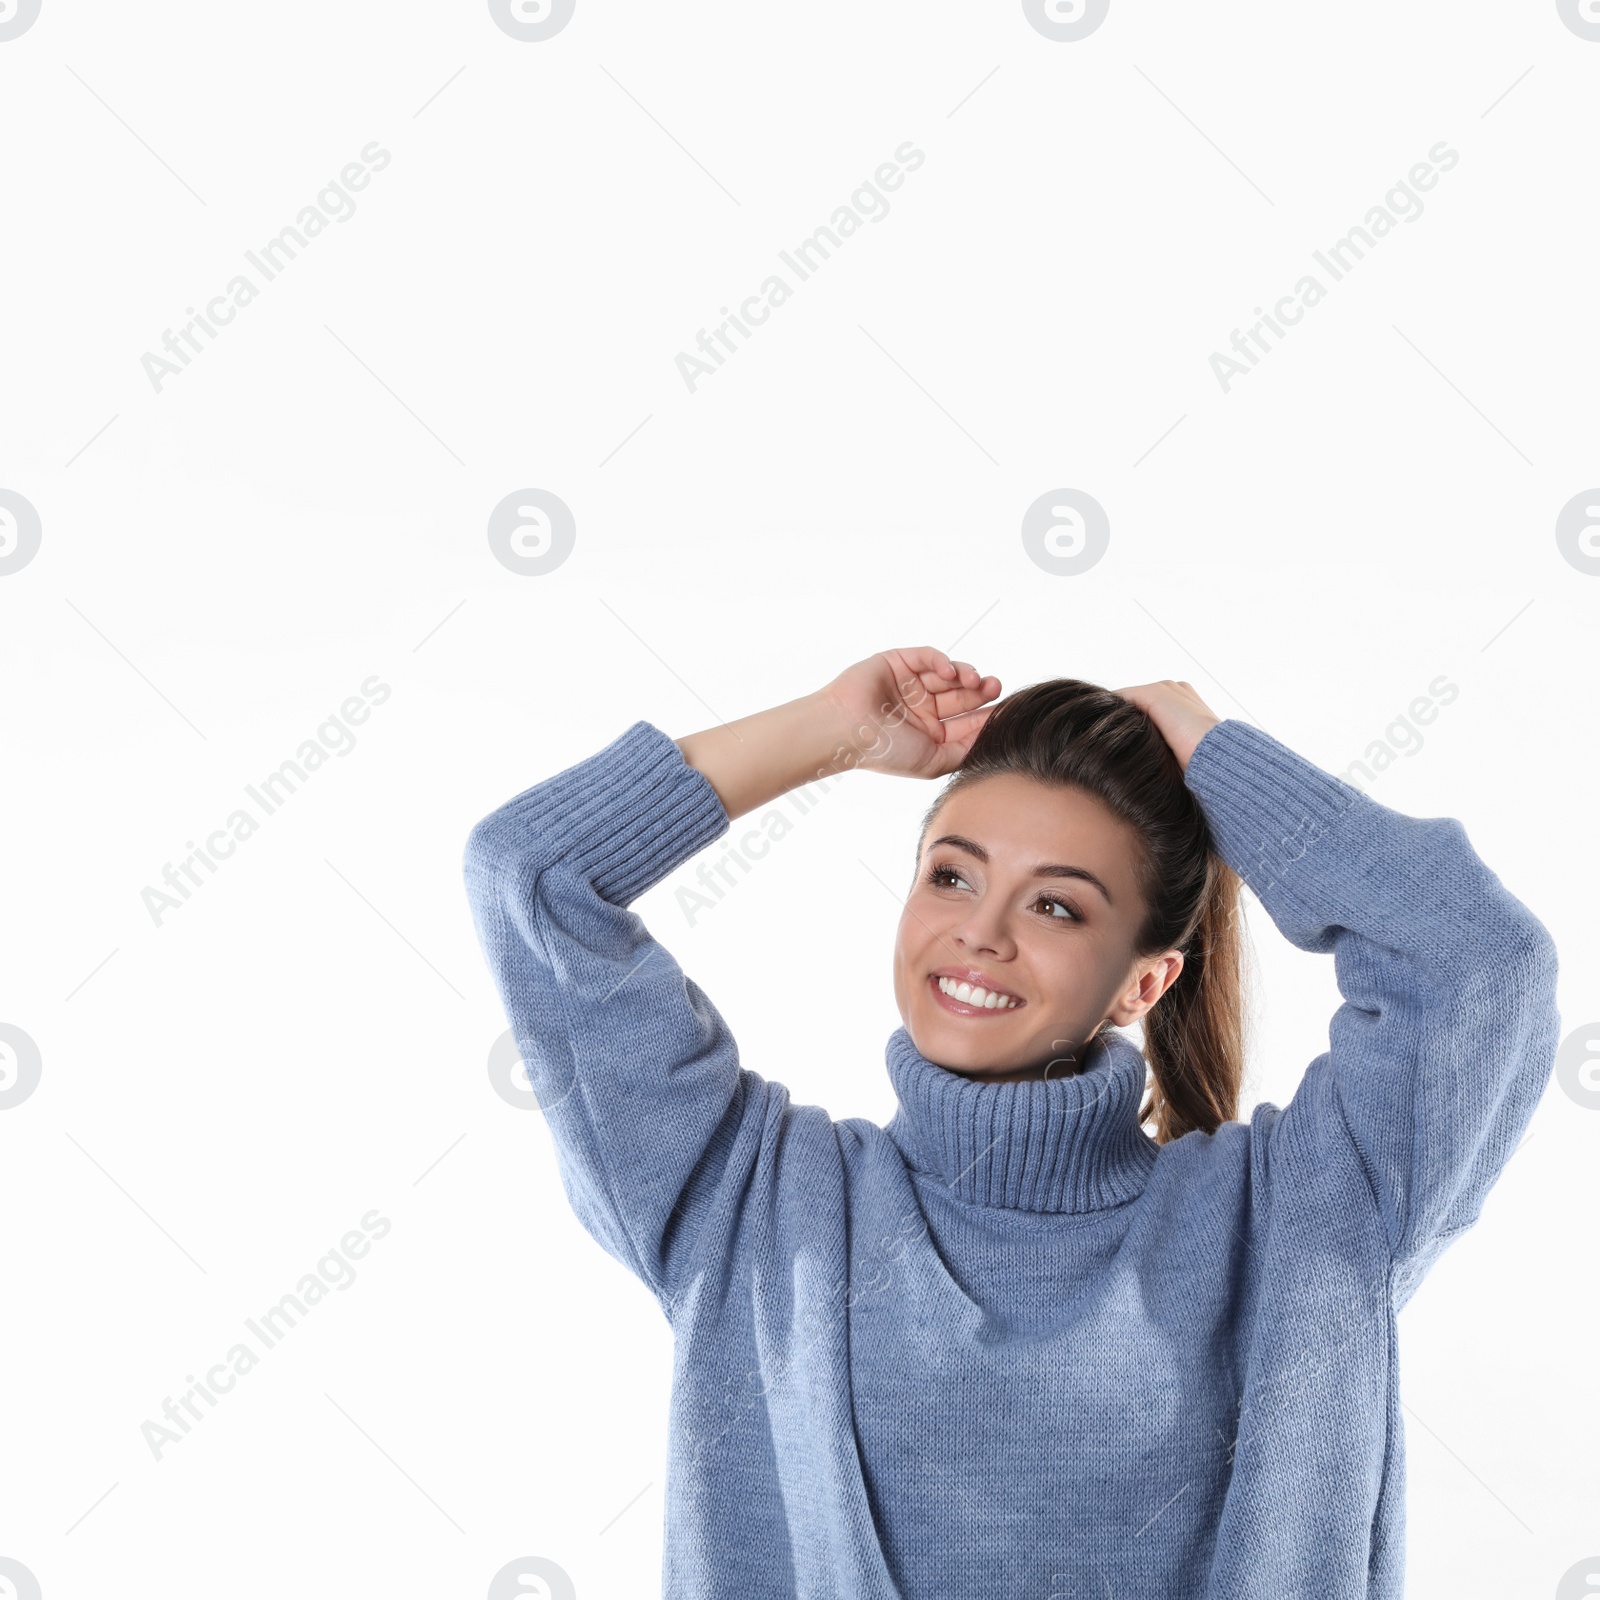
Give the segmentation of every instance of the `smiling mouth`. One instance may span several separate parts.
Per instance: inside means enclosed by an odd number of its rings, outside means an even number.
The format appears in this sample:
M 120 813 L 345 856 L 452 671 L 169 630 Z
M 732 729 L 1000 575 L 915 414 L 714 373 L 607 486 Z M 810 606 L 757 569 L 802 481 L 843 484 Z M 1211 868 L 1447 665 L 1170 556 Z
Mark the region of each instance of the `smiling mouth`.
M 971 1017 L 983 1017 L 1007 1014 L 1020 1009 L 1027 1003 L 1015 997 L 1000 995 L 938 975 L 930 975 L 928 982 L 935 1002 L 952 1014 Z

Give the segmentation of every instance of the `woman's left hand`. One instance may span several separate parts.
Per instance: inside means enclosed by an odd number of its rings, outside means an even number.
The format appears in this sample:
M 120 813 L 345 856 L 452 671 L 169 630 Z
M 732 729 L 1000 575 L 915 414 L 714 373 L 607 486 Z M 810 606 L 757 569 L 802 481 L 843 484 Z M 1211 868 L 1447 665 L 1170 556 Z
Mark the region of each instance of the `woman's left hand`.
M 1117 690 L 1117 694 L 1138 706 L 1150 716 L 1185 770 L 1191 755 L 1208 730 L 1222 720 L 1200 698 L 1189 682 L 1182 680 L 1163 680 Z

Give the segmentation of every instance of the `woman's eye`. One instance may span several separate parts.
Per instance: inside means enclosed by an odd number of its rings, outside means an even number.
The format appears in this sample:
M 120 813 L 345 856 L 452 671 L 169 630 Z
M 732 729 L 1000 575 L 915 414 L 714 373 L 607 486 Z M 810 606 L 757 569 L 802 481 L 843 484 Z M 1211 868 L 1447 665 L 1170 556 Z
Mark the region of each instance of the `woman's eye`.
M 1033 902 L 1034 906 L 1043 906 L 1048 908 L 1049 919 L 1066 922 L 1077 922 L 1081 920 L 1079 914 L 1065 902 L 1059 900 L 1052 895 L 1042 895 Z M 936 887 L 953 887 L 966 884 L 956 870 L 947 866 L 936 866 L 931 868 L 927 876 L 928 883 Z

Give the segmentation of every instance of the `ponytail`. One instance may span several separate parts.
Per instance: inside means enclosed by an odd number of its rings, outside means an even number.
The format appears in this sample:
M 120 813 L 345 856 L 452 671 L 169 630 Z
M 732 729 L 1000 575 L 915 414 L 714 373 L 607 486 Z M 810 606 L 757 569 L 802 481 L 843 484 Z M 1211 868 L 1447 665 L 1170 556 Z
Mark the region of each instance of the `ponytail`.
M 1212 851 L 1195 926 L 1187 941 L 1178 946 L 1186 956 L 1179 975 L 1142 1019 L 1144 1055 L 1154 1077 L 1138 1120 L 1143 1124 L 1153 1119 L 1157 1144 L 1166 1144 L 1195 1128 L 1210 1133 L 1238 1115 L 1244 1051 L 1243 926 L 1239 876 Z

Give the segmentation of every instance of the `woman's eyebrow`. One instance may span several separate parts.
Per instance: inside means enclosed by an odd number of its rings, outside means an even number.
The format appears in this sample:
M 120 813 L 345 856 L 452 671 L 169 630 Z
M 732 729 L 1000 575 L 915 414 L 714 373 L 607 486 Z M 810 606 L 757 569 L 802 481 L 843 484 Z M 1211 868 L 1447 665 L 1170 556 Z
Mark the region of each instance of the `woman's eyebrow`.
M 1094 885 L 1104 897 L 1108 905 L 1115 903 L 1109 891 L 1099 878 L 1084 868 L 1066 864 L 1040 864 L 1033 869 L 1032 877 L 1060 877 L 1084 880 Z M 986 864 L 989 859 L 988 851 L 975 841 L 960 835 L 948 834 L 930 841 L 927 847 L 929 851 L 941 845 L 947 845 L 965 852 Z

